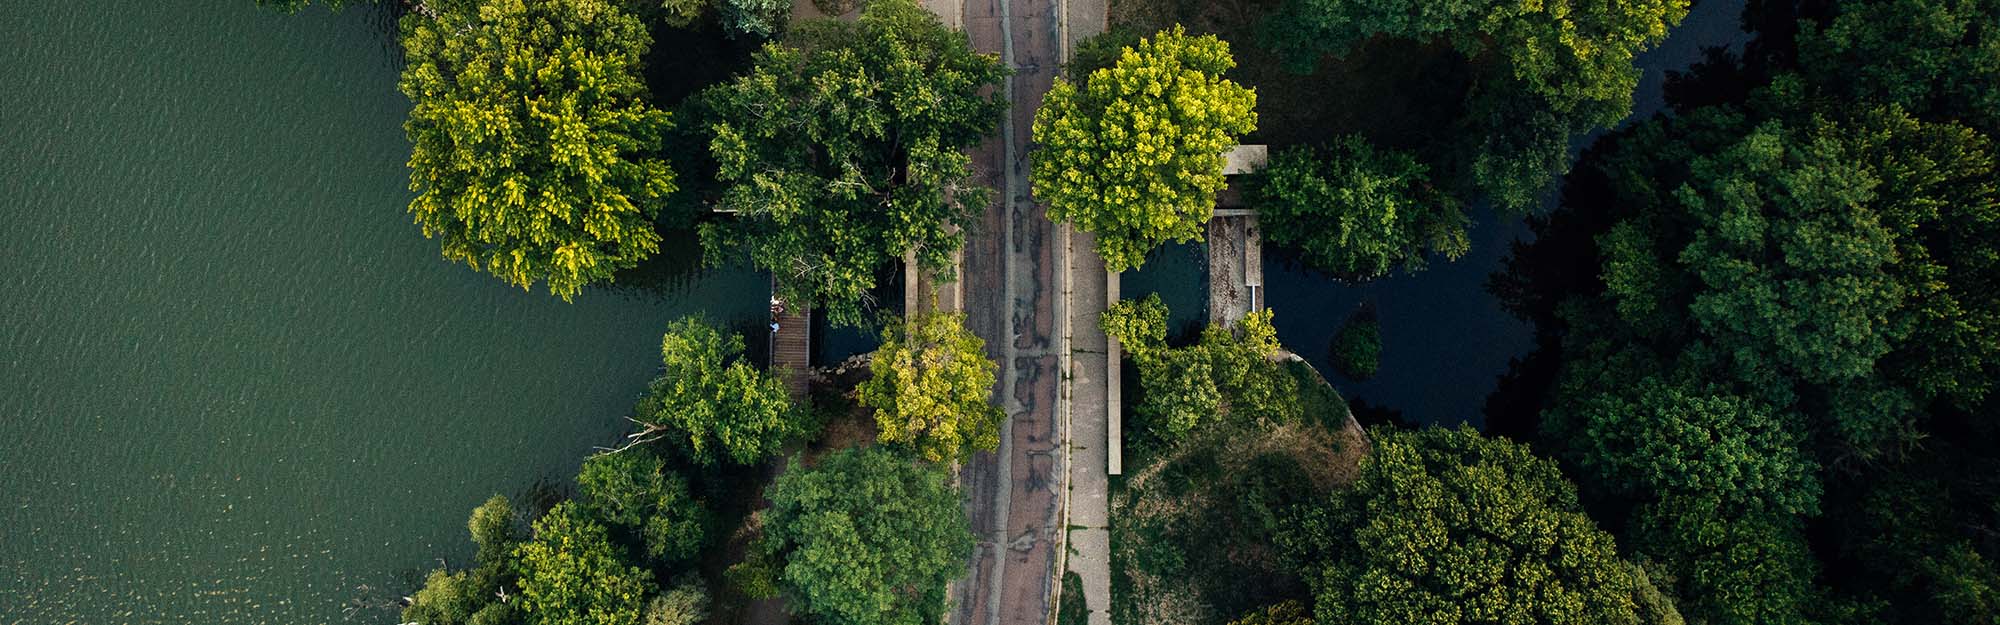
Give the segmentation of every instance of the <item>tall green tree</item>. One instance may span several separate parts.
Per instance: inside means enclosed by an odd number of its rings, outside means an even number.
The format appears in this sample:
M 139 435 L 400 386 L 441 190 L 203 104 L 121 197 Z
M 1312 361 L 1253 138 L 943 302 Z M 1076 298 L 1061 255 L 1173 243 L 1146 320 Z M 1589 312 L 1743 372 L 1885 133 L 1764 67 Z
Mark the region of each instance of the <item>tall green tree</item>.
M 882 345 L 874 352 L 870 367 L 872 376 L 856 389 L 862 404 L 874 409 L 879 442 L 909 446 L 928 461 L 948 463 L 970 453 L 996 449 L 1004 413 L 991 402 L 998 365 L 986 357 L 984 341 L 963 326 L 964 314 L 935 313 L 917 316 L 884 329 Z
M 947 276 L 964 236 L 952 227 L 969 227 L 985 207 L 990 191 L 972 182 L 967 150 L 992 132 L 1005 106 L 992 88 L 1007 72 L 994 57 L 973 52 L 966 36 L 941 24 L 935 15 L 907 0 L 871 1 L 857 23 L 826 19 L 801 22 L 781 41 L 759 51 L 749 73 L 705 93 L 714 138 L 710 144 L 724 187 L 716 207 L 733 214 L 702 226 L 703 248 L 712 263 L 746 252 L 754 265 L 774 272 L 784 299 L 814 305 L 837 324 L 861 323 L 879 272 L 911 251 L 923 269 Z
M 1567 168 L 1567 144 L 1569 136 L 1615 124 L 1629 113 L 1632 94 L 1641 72 L 1631 64 L 1636 54 L 1659 42 L 1686 15 L 1689 0 L 1647 0 L 1603 3 L 1506 0 L 1288 0 L 1266 21 L 1263 38 L 1298 72 L 1310 72 L 1327 54 L 1343 55 L 1374 36 L 1448 43 L 1480 70 L 1465 106 L 1466 139 L 1459 150 L 1469 165 L 1473 186 L 1504 209 L 1522 212 L 1534 208 L 1542 190 Z
M 1469 223 L 1456 199 L 1431 184 L 1427 168 L 1406 153 L 1372 148 L 1360 136 L 1347 136 L 1323 152 L 1300 147 L 1279 151 L 1264 170 L 1250 177 L 1244 189 L 1247 203 L 1257 210 L 1264 233 L 1273 243 L 1298 249 L 1308 265 L 1325 272 L 1350 279 L 1373 279 L 1397 269 L 1419 271 L 1432 253 L 1453 261 L 1470 249 L 1465 227 Z
M 686 478 L 665 468 L 664 462 L 647 447 L 642 446 L 619 452 L 597 454 L 585 461 L 578 475 L 579 501 L 585 512 L 616 530 L 634 537 L 651 561 L 671 566 L 690 563 L 704 544 L 709 516 L 707 511 L 693 496 Z
M 2000 368 L 2000 343 L 1982 339 L 2000 331 L 2000 295 L 1988 288 L 1996 267 L 1991 245 L 1973 242 L 2000 232 L 2000 197 L 1993 178 L 1990 140 L 1959 125 L 1920 123 L 1891 107 L 1753 122 L 1731 112 L 1698 112 L 1679 122 L 1684 144 L 1659 146 L 1663 153 L 1687 155 L 1674 187 L 1633 199 L 1633 209 L 1601 239 L 1605 298 L 1624 325 L 1651 338 L 1686 338 L 1688 366 L 1708 366 L 1741 383 L 1750 396 L 1782 409 L 1823 394 L 1833 404 L 1815 413 L 1855 453 L 1872 456 L 1909 440 L 1920 405 L 1939 398 L 1969 407 L 1987 395 Z
M 1112 272 L 1140 267 L 1147 252 L 1165 241 L 1198 241 L 1212 212 L 1215 193 L 1224 187 L 1225 152 L 1256 127 L 1255 92 L 1221 76 L 1235 65 L 1227 43 L 1213 36 L 1190 36 L 1178 26 L 1140 41 L 1110 67 L 1093 72 L 1076 84 L 1059 77 L 1036 112 L 1031 135 L 1039 147 L 1031 160 L 1033 194 L 1049 204 L 1049 218 L 1068 222 L 1096 235 L 1098 251 Z
M 669 438 L 685 445 L 695 459 L 710 464 L 724 458 L 739 464 L 753 464 L 777 452 L 788 438 L 803 432 L 802 416 L 794 409 L 780 379 L 758 370 L 741 358 L 744 347 L 741 335 L 726 335 L 701 319 L 690 317 L 672 323 L 662 341 L 662 374 L 650 383 L 648 392 L 638 405 L 636 418 L 645 428 L 629 437 L 636 444 Z
M 1644 579 L 1618 557 L 1614 541 L 1583 513 L 1574 488 L 1551 462 L 1533 456 L 1526 447 L 1471 431 L 1432 428 L 1420 431 L 1373 430 L 1373 447 L 1352 487 L 1336 492 L 1325 505 L 1303 511 L 1297 528 L 1278 537 L 1302 568 L 1314 593 L 1316 614 L 1322 623 L 1399 624 L 1517 623 L 1584 624 L 1663 622 L 1667 615 L 1640 613 Z
M 659 237 L 652 221 L 663 198 L 675 188 L 672 172 L 655 154 L 669 123 L 668 114 L 649 105 L 640 61 L 651 42 L 645 24 L 610 0 L 483 0 L 466 9 L 409 13 L 401 22 L 407 60 L 399 86 L 414 104 L 405 127 L 412 145 L 410 211 L 426 236 L 438 240 L 444 255 L 524 288 L 545 281 L 551 293 L 568 300 L 592 283 L 609 281 L 617 270 L 631 267 L 658 250 Z
M 630 625 L 638 622 L 652 581 L 650 574 L 635 566 L 611 543 L 606 528 L 571 502 L 563 502 L 533 523 L 533 538 L 515 548 L 515 570 L 519 577 L 521 611 L 532 625 Z
M 733 35 L 744 35 L 767 39 L 777 35 L 786 25 L 791 15 L 792 5 L 788 0 L 716 0 L 724 24 Z
M 810 468 L 796 464 L 776 479 L 766 493 L 772 504 L 768 509 L 760 549 L 783 563 L 779 581 L 791 610 L 828 625 L 916 625 L 935 622 L 942 616 L 947 583 L 961 575 L 974 543 L 958 490 L 950 484 L 948 472 L 933 464 L 916 464 L 880 448 L 835 451 Z
M 507 498 L 495 495 L 473 511 L 467 525 L 477 549 L 473 568 L 455 572 L 442 568 L 434 570 L 428 575 L 422 588 L 415 592 L 401 614 L 401 621 L 426 625 L 504 625 L 517 622 L 519 615 L 514 605 L 497 598 L 514 587 L 513 552 L 520 538 L 518 515 Z
M 1806 20 L 1798 37 L 1800 71 L 1817 87 L 1844 99 L 1894 104 L 1917 117 L 1932 120 L 1953 120 L 1992 135 L 2000 132 L 2000 3 L 1993 0 L 1893 0 L 1887 1 L 1838 3 L 1838 12 L 1825 25 Z

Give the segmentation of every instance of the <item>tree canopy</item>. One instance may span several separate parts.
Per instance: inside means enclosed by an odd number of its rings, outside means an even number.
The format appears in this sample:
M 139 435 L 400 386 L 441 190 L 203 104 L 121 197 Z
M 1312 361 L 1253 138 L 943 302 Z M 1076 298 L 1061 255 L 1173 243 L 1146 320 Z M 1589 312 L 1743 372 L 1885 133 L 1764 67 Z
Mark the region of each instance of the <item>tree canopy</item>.
M 708 514 L 699 502 L 695 501 L 686 478 L 666 470 L 664 462 L 651 449 L 642 446 L 618 452 L 595 455 L 585 461 L 577 477 L 580 503 L 591 516 L 602 520 L 612 529 L 636 535 L 649 560 L 671 566 L 691 563 L 704 543 Z
M 663 369 L 636 408 L 637 419 L 648 427 L 648 433 L 664 434 L 684 443 L 694 458 L 708 464 L 724 458 L 739 464 L 753 464 L 777 452 L 789 437 L 802 433 L 801 415 L 795 410 L 780 380 L 742 360 L 743 342 L 741 335 L 725 335 L 701 319 L 690 317 L 672 323 L 662 341 Z
M 1347 136 L 1325 151 L 1299 147 L 1283 150 L 1273 156 L 1267 168 L 1249 177 L 1244 189 L 1246 202 L 1257 211 L 1264 235 L 1274 243 L 1298 249 L 1307 265 L 1336 276 L 1352 279 L 1373 279 L 1399 269 L 1414 271 L 1424 269 L 1428 255 L 1437 254 L 1453 261 L 1470 249 L 1466 233 L 1468 221 L 1456 200 L 1430 183 L 1427 168 L 1406 153 L 1372 148 L 1359 136 Z
M 495 495 L 473 511 L 467 525 L 477 550 L 473 568 L 453 572 L 443 568 L 433 570 L 402 612 L 400 621 L 434 625 L 504 625 L 519 620 L 515 605 L 496 600 L 496 594 L 513 585 L 512 553 L 519 539 L 517 514 L 507 497 Z
M 1034 195 L 1049 204 L 1049 218 L 1068 222 L 1096 235 L 1098 251 L 1112 272 L 1141 267 L 1147 252 L 1165 241 L 1198 241 L 1212 212 L 1215 193 L 1224 187 L 1225 152 L 1256 127 L 1256 93 L 1221 76 L 1235 65 L 1227 43 L 1213 36 L 1190 36 L 1178 25 L 1126 49 L 1113 66 L 1093 72 L 1076 85 L 1060 77 L 1045 96 L 1033 122 L 1032 137 L 1038 148 L 1031 159 L 1031 181 Z
M 937 465 L 912 463 L 880 448 L 838 450 L 809 468 L 796 464 L 776 479 L 766 493 L 770 500 L 760 549 L 783 563 L 779 582 L 791 609 L 828 625 L 916 625 L 941 619 L 947 583 L 964 573 L 974 542 L 957 489 L 949 484 L 949 474 Z
M 863 321 L 878 272 L 912 251 L 923 269 L 947 276 L 964 236 L 952 226 L 969 227 L 985 207 L 990 191 L 972 182 L 966 150 L 992 132 L 1006 104 L 994 93 L 981 94 L 1007 74 L 994 57 L 973 52 L 965 34 L 944 27 L 933 14 L 908 0 L 870 1 L 858 22 L 815 20 L 804 22 L 756 54 L 751 71 L 705 93 L 713 135 L 710 145 L 724 188 L 715 206 L 731 215 L 703 225 L 700 235 L 710 263 L 746 252 L 753 263 L 776 274 L 782 298 L 815 306 L 836 323 L 857 324 Z
M 414 103 L 405 127 L 412 145 L 410 210 L 426 236 L 439 240 L 445 258 L 462 262 L 523 288 L 545 281 L 551 293 L 568 300 L 590 283 L 609 281 L 615 271 L 631 267 L 658 250 L 659 237 L 652 219 L 661 200 L 675 188 L 672 172 L 655 154 L 669 123 L 667 114 L 651 106 L 639 66 L 651 39 L 644 24 L 608 0 L 484 0 L 474 9 L 408 13 L 401 22 L 407 62 L 399 87 Z
M 908 446 L 929 461 L 949 463 L 969 453 L 996 449 L 1004 413 L 991 402 L 998 365 L 986 357 L 984 341 L 963 326 L 964 314 L 932 313 L 889 325 L 883 332 L 881 346 L 872 354 L 871 376 L 856 389 L 862 404 L 874 409 L 880 442 Z
M 1109 337 L 1116 340 L 1138 369 L 1143 396 L 1136 408 L 1153 437 L 1164 443 L 1181 439 L 1197 428 L 1223 418 L 1278 423 L 1294 421 L 1300 416 L 1298 381 L 1273 360 L 1282 350 L 1277 341 L 1269 310 L 1250 313 L 1232 328 L 1215 325 L 1205 328 L 1197 345 L 1175 348 L 1165 344 L 1167 311 L 1157 294 L 1149 294 L 1145 299 L 1118 301 L 1101 315 L 1100 324 Z
M 1541 623 L 1553 624 L 1656 623 L 1666 615 L 1641 614 L 1637 600 L 1646 581 L 1617 556 L 1614 541 L 1584 514 L 1573 487 L 1551 462 L 1533 456 L 1526 447 L 1471 431 L 1430 428 L 1422 431 L 1372 430 L 1374 452 L 1363 461 L 1358 479 L 1348 488 L 1337 490 L 1326 504 L 1302 511 L 1295 530 L 1278 536 L 1306 572 L 1319 622 L 1372 624 Z
M 1447 42 L 1482 71 L 1466 96 L 1465 141 L 1459 152 L 1469 161 L 1473 185 L 1502 208 L 1522 212 L 1534 208 L 1541 191 L 1567 168 L 1569 136 L 1612 125 L 1627 116 L 1640 73 L 1631 63 L 1638 53 L 1662 40 L 1689 10 L 1689 0 L 1650 0 L 1596 3 L 1501 0 L 1289 0 L 1266 22 L 1264 39 L 1301 73 L 1310 71 L 1326 54 L 1343 55 L 1372 36 Z
M 1980 538 L 2000 526 L 2000 483 L 1961 477 L 2000 469 L 2000 431 L 1988 417 L 2000 365 L 2000 183 L 1995 178 L 1991 108 L 1978 105 L 2000 82 L 1990 0 L 1858 0 L 1834 4 L 1763 2 L 1745 20 L 1761 30 L 1742 58 L 1722 53 L 1669 86 L 1676 113 L 1632 125 L 1590 149 L 1570 180 L 1563 208 L 1537 226 L 1537 242 L 1518 250 L 1500 290 L 1513 308 L 1535 319 L 1555 368 L 1540 423 L 1543 442 L 1575 466 L 1594 507 L 1624 521 L 1623 538 L 1637 556 L 1653 562 L 1691 620 L 1713 623 L 1900 622 L 1984 623 L 2000 603 L 2000 546 Z
M 610 541 L 606 528 L 583 512 L 574 502 L 563 502 L 533 523 L 533 538 L 517 547 L 515 569 L 519 577 L 521 610 L 530 622 L 540 625 L 629 625 L 638 621 L 652 580 L 649 573 L 631 564 Z

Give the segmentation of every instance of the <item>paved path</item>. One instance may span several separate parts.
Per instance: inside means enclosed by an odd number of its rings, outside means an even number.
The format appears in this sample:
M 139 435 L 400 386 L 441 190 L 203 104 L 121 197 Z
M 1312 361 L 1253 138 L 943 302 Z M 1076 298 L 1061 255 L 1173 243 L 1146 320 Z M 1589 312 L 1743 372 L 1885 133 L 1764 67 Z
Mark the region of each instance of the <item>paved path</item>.
M 1104 532 L 1104 348 L 1101 333 L 1083 342 L 1095 346 L 1094 360 L 1072 361 L 1078 318 L 1093 334 L 1104 302 L 1105 273 L 1088 246 L 1076 247 L 1068 230 L 1047 220 L 1045 207 L 1031 199 L 1028 178 L 1028 150 L 1031 121 L 1074 37 L 1103 30 L 1104 0 L 963 0 L 927 0 L 945 22 L 966 29 L 976 49 L 997 54 L 1015 72 L 1002 91 L 1012 104 L 999 136 L 973 150 L 976 171 L 997 194 L 984 219 L 969 233 L 955 298 L 968 315 L 967 325 L 986 340 L 990 356 L 1001 363 L 999 400 L 1008 417 L 998 452 L 975 456 L 964 464 L 959 475 L 969 497 L 968 514 L 981 540 L 966 577 L 953 587 L 951 622 L 955 625 L 1044 625 L 1053 621 L 1062 571 L 1081 566 L 1093 595 L 1091 623 L 1101 625 L 1108 592 L 1108 552 L 1095 546 L 1066 561 L 1066 526 L 1081 522 Z M 1094 367 L 1098 393 L 1078 393 L 1074 381 L 1086 367 Z

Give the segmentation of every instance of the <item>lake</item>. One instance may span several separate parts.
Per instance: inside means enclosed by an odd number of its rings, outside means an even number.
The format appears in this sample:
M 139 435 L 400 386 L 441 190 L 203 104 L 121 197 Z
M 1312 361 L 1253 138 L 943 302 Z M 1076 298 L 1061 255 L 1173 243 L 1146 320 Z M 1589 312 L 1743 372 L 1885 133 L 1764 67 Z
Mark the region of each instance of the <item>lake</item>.
M 625 428 L 622 416 L 657 368 L 659 337 L 668 321 L 691 312 L 755 327 L 765 307 L 766 278 L 744 269 L 678 272 L 658 290 L 592 290 L 570 305 L 444 261 L 406 215 L 408 147 L 401 126 L 409 103 L 395 89 L 398 65 L 385 19 L 364 7 L 335 16 L 315 7 L 293 17 L 258 9 L 249 2 L 67 0 L 0 5 L 0 176 L 4 260 L 0 265 L 0 560 L 0 624 L 107 623 L 343 623 L 347 601 L 405 593 L 407 575 L 472 553 L 464 524 L 469 510 L 494 492 L 517 494 L 542 477 L 567 482 L 584 455 Z M 354 622 L 394 622 L 392 611 L 363 611 Z

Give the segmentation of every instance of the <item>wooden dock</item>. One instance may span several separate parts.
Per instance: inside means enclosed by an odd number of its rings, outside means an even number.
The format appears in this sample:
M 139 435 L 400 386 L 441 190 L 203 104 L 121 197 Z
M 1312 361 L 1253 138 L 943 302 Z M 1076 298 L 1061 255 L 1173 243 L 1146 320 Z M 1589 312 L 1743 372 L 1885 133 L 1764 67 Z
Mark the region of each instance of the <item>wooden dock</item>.
M 779 328 L 770 335 L 771 370 L 782 379 L 794 404 L 801 405 L 808 399 L 811 368 L 811 345 L 810 341 L 811 319 L 810 309 L 787 303 L 782 314 L 773 318 Z

